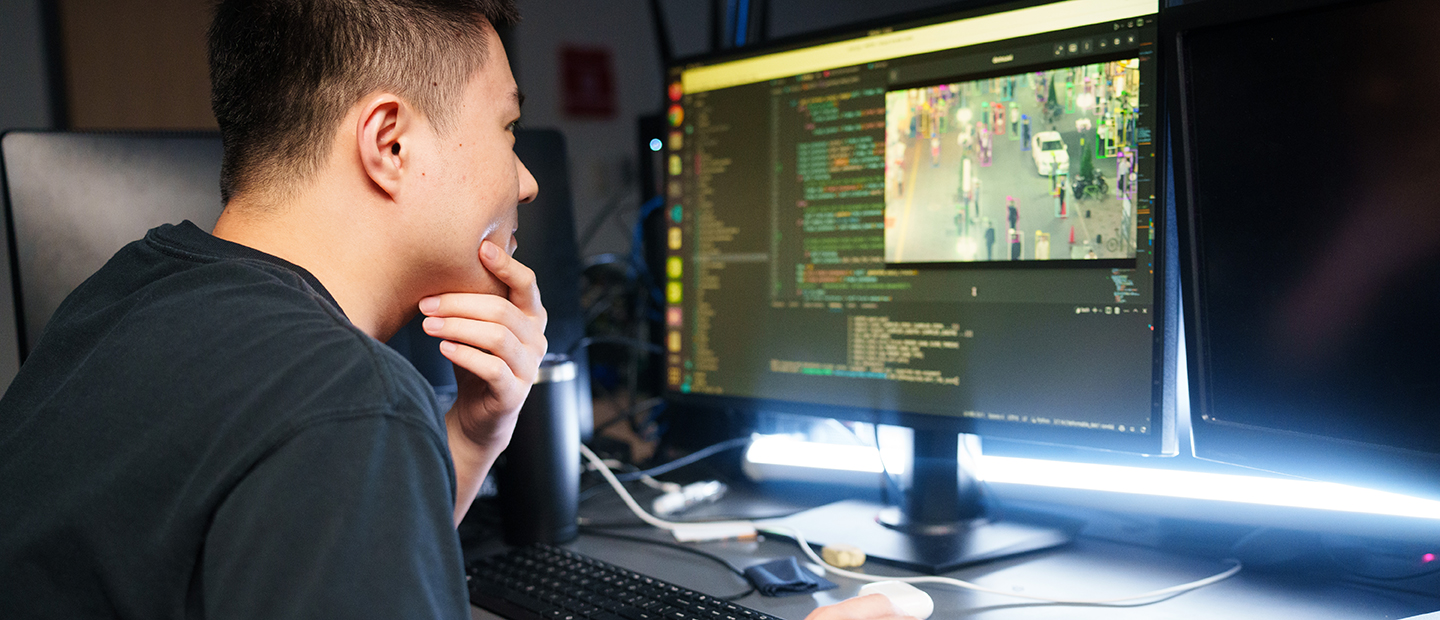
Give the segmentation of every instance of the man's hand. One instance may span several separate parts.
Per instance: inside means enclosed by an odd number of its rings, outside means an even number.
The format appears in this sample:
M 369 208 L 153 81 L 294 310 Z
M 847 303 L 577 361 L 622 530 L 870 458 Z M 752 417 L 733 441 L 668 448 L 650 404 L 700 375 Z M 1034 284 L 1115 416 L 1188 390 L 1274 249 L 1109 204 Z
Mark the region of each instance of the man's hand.
M 427 316 L 422 325 L 428 334 L 444 339 L 439 349 L 455 366 L 459 398 L 446 417 L 450 446 L 459 484 L 455 517 L 457 524 L 468 508 L 491 465 L 509 443 L 519 410 L 530 390 L 547 347 L 544 331 L 547 320 L 533 272 L 489 240 L 482 242 L 480 254 L 481 265 L 509 287 L 508 297 L 474 293 L 448 293 L 422 299 L 419 310 Z
M 870 594 L 870 595 L 852 598 L 838 603 L 818 608 L 806 617 L 806 620 L 914 620 L 912 616 L 907 616 L 893 604 L 889 598 L 881 594 Z

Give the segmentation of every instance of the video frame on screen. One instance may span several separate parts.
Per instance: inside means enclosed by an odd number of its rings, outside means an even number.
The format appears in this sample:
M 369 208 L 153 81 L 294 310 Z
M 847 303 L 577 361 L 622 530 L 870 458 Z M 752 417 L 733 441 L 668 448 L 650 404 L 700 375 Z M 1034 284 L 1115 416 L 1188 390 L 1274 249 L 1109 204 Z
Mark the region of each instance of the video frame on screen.
M 886 96 L 885 197 L 885 261 L 889 263 L 1075 260 L 1135 257 L 1136 154 L 1139 66 L 1137 58 L 971 81 L 889 91 Z

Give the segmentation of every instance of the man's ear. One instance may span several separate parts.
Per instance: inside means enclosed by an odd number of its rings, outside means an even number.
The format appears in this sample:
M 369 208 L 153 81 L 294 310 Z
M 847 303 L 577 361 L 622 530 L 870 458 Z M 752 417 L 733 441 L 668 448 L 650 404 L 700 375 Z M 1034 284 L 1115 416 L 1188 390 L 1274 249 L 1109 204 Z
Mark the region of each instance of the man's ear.
M 360 161 L 365 172 L 374 184 L 393 199 L 398 198 L 407 164 L 411 159 L 403 144 L 406 132 L 412 127 L 412 109 L 404 101 L 393 95 L 382 94 L 373 98 L 362 110 L 357 133 Z

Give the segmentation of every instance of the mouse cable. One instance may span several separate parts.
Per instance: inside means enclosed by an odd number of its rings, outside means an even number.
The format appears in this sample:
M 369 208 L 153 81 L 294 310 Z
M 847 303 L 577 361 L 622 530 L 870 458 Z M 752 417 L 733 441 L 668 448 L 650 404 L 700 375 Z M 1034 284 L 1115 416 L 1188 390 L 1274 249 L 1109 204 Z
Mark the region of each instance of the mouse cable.
M 746 597 L 756 592 L 756 588 L 750 583 L 743 570 L 721 556 L 696 548 L 673 542 L 622 534 L 595 528 L 582 526 L 579 530 L 580 535 L 604 537 L 659 546 L 685 552 L 703 557 L 718 563 L 743 580 L 749 588 L 738 594 L 718 597 L 728 601 L 735 601 Z
M 1016 598 L 1068 605 L 1113 605 L 1158 599 L 1194 590 L 1228 579 L 1241 571 L 1244 566 L 1238 560 L 1228 559 L 1234 565 L 1222 572 L 1199 580 L 1135 595 L 1105 599 L 1065 599 L 1023 594 L 989 587 L 950 577 L 930 576 L 900 577 L 871 575 L 850 571 L 828 564 L 810 546 L 800 531 L 792 527 L 775 524 L 758 525 L 751 521 L 734 521 L 722 523 L 749 526 L 758 531 L 792 538 L 809 559 L 829 573 L 867 582 L 895 580 L 913 584 L 942 584 L 969 590 Z M 617 492 L 633 513 L 643 521 L 659 529 L 671 531 L 687 525 L 657 518 L 645 511 L 634 499 L 600 458 L 582 444 L 580 448 L 583 455 Z

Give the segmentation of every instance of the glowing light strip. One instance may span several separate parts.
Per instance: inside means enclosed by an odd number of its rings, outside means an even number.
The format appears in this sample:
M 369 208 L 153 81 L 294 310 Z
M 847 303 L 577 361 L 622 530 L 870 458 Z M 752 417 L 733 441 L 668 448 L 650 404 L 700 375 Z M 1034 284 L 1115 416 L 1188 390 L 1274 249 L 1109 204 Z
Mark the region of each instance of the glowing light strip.
M 1089 490 L 1358 513 L 1388 515 L 1440 520 L 1440 502 L 1376 490 L 1325 482 L 1088 464 L 1054 462 L 1006 457 L 982 457 L 980 465 L 982 478 L 990 482 Z
M 1049 461 L 1009 457 L 983 456 L 979 459 L 977 476 L 988 482 L 1227 502 L 1440 520 L 1440 502 L 1393 493 L 1333 483 L 1119 466 Z M 745 457 L 753 463 L 799 467 L 809 467 L 869 473 L 880 473 L 880 455 L 874 448 L 803 442 L 788 436 L 757 436 Z
M 690 69 L 682 73 L 684 92 L 693 93 L 753 83 L 778 78 L 1003 40 L 1090 25 L 1156 14 L 1159 10 L 1159 0 L 1070 0 L 1061 2 L 881 34 Z
M 879 451 L 867 446 L 824 444 L 800 441 L 786 435 L 756 435 L 746 453 L 746 458 L 753 463 L 798 467 L 804 467 L 875 474 L 883 472 Z M 890 467 L 890 473 L 897 475 L 903 474 L 903 469 L 897 472 L 895 467 Z

